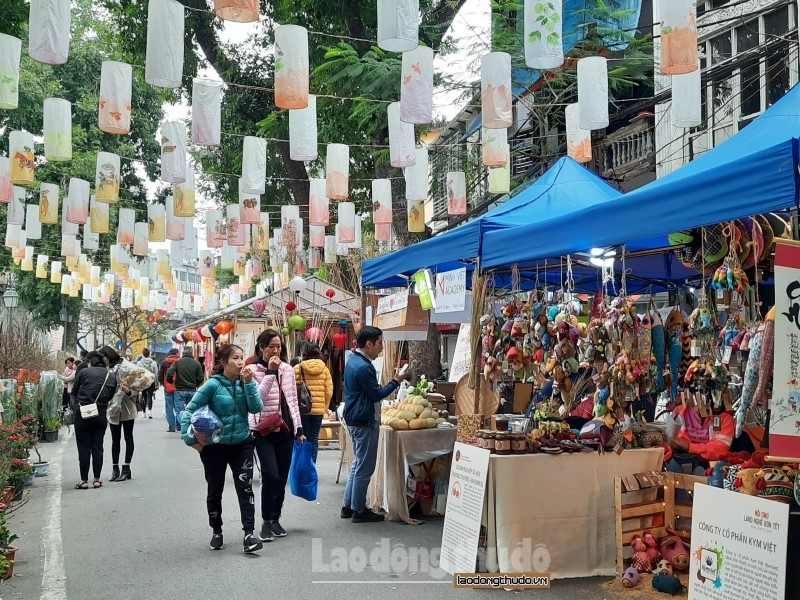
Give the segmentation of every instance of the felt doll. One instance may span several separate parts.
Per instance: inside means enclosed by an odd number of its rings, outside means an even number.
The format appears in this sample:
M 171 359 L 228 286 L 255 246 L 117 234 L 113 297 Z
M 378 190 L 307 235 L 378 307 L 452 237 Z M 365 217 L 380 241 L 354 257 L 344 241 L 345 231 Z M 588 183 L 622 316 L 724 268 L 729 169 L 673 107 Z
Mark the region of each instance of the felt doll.
M 768 499 L 788 504 L 792 503 L 794 488 L 795 470 L 788 466 L 775 466 L 765 465 L 755 474 L 756 478 L 756 486 L 759 496 Z
M 738 472 L 737 480 L 734 482 L 734 486 L 738 492 L 753 496 L 758 496 L 757 481 L 757 474 L 761 469 L 757 467 L 752 467 L 750 468 L 741 468 Z
M 643 533 L 643 540 L 647 548 L 647 553 L 651 563 L 651 568 L 656 566 L 662 558 L 657 548 L 658 542 L 652 534 L 650 530 L 645 530 Z
M 687 571 L 689 567 L 689 548 L 677 534 L 671 528 L 666 528 L 667 535 L 660 540 L 660 551 L 665 560 L 670 561 L 675 571 Z
M 652 580 L 652 587 L 660 592 L 667 593 L 674 596 L 680 594 L 684 589 L 684 587 L 676 576 L 672 575 L 657 575 Z
M 708 469 L 706 473 L 708 476 L 707 485 L 714 487 L 723 488 L 724 486 L 725 474 L 725 467 L 729 466 L 727 462 L 720 460 L 715 463 L 713 467 Z
M 635 567 L 630 567 L 626 569 L 621 578 L 621 582 L 623 587 L 628 588 L 632 588 L 637 586 L 640 580 L 639 572 Z
M 653 570 L 653 575 L 656 576 L 660 575 L 664 575 L 673 576 L 673 570 L 672 563 L 665 559 L 661 559 L 657 564 Z
M 640 534 L 635 534 L 631 541 L 631 546 L 633 550 L 632 563 L 632 567 L 636 569 L 639 573 L 649 572 L 651 570 L 652 566 L 650 558 L 647 553 L 647 547 Z

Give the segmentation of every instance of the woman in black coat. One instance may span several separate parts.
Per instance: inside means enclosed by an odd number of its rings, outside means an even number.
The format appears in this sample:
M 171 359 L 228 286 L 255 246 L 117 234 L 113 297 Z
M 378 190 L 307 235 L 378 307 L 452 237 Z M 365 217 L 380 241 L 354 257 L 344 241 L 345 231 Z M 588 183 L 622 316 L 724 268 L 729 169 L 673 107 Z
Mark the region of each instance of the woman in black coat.
M 90 352 L 87 358 L 88 366 L 77 372 L 72 390 L 72 397 L 75 414 L 75 432 L 81 480 L 75 485 L 75 489 L 89 489 L 88 477 L 90 462 L 93 470 L 94 479 L 93 488 L 102 487 L 101 476 L 103 461 L 103 443 L 107 424 L 106 413 L 109 402 L 115 394 L 118 384 L 116 375 L 108 370 L 101 356 L 95 352 Z M 80 407 L 88 405 L 96 402 L 99 414 L 93 417 L 85 418 L 81 416 Z

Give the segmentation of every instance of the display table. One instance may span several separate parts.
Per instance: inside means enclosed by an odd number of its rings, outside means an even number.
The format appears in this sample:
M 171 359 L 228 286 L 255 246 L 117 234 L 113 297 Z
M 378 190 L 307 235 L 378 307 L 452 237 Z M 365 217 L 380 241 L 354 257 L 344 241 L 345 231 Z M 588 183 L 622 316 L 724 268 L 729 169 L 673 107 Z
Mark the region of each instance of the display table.
M 420 464 L 437 457 L 452 453 L 456 438 L 456 428 L 443 429 L 405 430 L 394 430 L 386 426 L 380 426 L 376 467 L 368 489 L 367 498 L 367 505 L 374 510 L 383 509 L 387 514 L 387 520 L 401 521 L 411 524 L 418 524 L 422 522 L 410 517 L 406 494 L 406 485 L 409 466 Z
M 616 545 L 614 503 L 614 477 L 630 474 L 662 469 L 663 448 L 627 450 L 621 454 L 588 452 L 556 455 L 536 454 L 516 456 L 494 456 L 490 457 L 483 524 L 487 527 L 487 567 L 490 572 L 548 572 L 555 578 L 565 578 L 616 575 Z

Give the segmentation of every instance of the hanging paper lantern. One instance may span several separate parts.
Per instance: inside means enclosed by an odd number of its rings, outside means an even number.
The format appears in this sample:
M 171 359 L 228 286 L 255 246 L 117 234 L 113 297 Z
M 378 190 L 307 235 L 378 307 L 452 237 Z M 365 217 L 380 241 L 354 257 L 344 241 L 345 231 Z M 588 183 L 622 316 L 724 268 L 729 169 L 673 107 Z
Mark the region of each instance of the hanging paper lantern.
M 194 78 L 192 90 L 192 143 L 201 146 L 220 146 L 221 130 L 221 115 L 222 85 L 221 81 L 198 78 Z
M 41 239 L 41 224 L 39 218 L 39 214 L 40 208 L 38 204 L 28 204 L 25 208 L 25 224 L 26 236 L 28 240 L 37 240 Z
M 324 337 L 324 333 L 322 329 L 318 327 L 309 327 L 305 332 L 305 339 L 309 341 L 314 343 L 321 344 Z
M 317 226 L 311 225 L 309 228 L 309 243 L 310 247 L 315 248 L 324 248 L 325 242 L 325 227 L 321 226 Z
M 332 336 L 332 340 L 334 345 L 337 349 L 341 350 L 345 349 L 348 342 L 348 335 L 343 332 L 338 332 Z
M 337 241 L 340 243 L 351 243 L 355 242 L 355 204 L 350 202 L 342 202 L 338 204 L 338 224 L 337 231 L 338 237 Z
M 127 208 L 120 208 L 118 217 L 117 242 L 122 245 L 133 246 L 135 241 L 135 210 Z
M 50 274 L 50 279 L 51 283 L 62 283 L 62 276 L 61 272 L 62 266 L 62 261 L 54 261 L 51 263 Z
M 244 245 L 246 240 L 245 235 L 245 227 L 241 224 L 240 217 L 240 206 L 237 204 L 231 204 L 226 206 L 227 222 L 227 242 L 229 246 L 235 247 Z
M 183 332 L 183 335 L 184 341 L 188 342 L 192 341 L 195 330 L 191 329 L 187 329 L 187 330 Z
M 282 327 L 280 331 L 283 336 L 285 337 L 290 335 L 292 330 L 288 327 Z
M 564 63 L 563 46 L 563 31 L 562 0 L 551 0 L 544 2 L 533 0 L 524 0 L 524 47 L 526 64 L 530 69 L 558 69 Z
M 70 8 L 70 0 L 31 0 L 29 22 L 29 56 L 35 60 L 47 64 L 55 65 L 63 64 L 67 61 L 69 50 L 71 17 Z
M 180 183 L 186 181 L 186 160 L 187 156 L 186 141 L 187 137 L 185 124 L 178 121 L 169 121 L 162 124 L 160 133 L 161 151 L 161 172 L 160 179 L 165 182 L 172 183 Z
M 408 231 L 411 233 L 421 233 L 425 231 L 424 201 L 420 200 L 407 200 L 407 217 Z
M 261 199 L 259 195 L 242 191 L 242 181 L 240 178 L 239 183 L 239 214 L 241 224 L 256 224 L 260 223 L 260 209 Z
M 12 249 L 21 246 L 22 226 L 9 223 L 7 221 L 4 245 L 7 248 Z
M 414 125 L 400 121 L 400 103 L 395 102 L 388 105 L 388 119 L 390 164 L 394 167 L 407 167 L 414 164 L 415 156 L 414 152 L 415 148 L 415 144 Z
M 39 219 L 42 224 L 58 224 L 59 188 L 56 184 L 40 183 L 39 202 Z
M 482 161 L 484 166 L 490 167 L 501 166 L 505 165 L 508 158 L 508 145 L 507 130 L 482 128 L 481 141 L 482 139 Z
M 434 55 L 432 48 L 424 46 L 418 46 L 412 50 L 403 53 L 401 71 L 400 119 L 404 122 L 414 124 L 430 124 L 433 119 L 433 95 L 434 83 L 433 79 L 434 69 L 433 61 Z
M 308 106 L 309 98 L 308 32 L 304 27 L 293 25 L 280 25 L 275 28 L 275 58 L 274 62 L 275 94 L 275 103 L 278 108 L 287 109 L 303 109 Z
M 511 59 L 510 54 L 503 52 L 493 52 L 482 56 L 481 61 L 482 118 L 483 127 L 490 129 L 505 129 L 513 125 L 511 73 Z
M 132 88 L 132 66 L 123 62 L 111 61 L 103 61 L 101 67 L 100 91 L 98 116 L 99 128 L 105 132 L 120 135 L 126 135 L 130 132 Z
M 262 298 L 257 298 L 259 299 L 254 300 L 251 305 L 257 317 L 261 317 L 265 310 L 267 305 L 266 301 Z
M 418 46 L 418 32 L 420 19 L 419 14 L 419 0 L 378 0 L 377 10 L 378 24 L 378 46 L 384 50 L 394 52 L 409 52 Z
M 149 232 L 149 227 L 147 222 L 137 222 L 134 226 L 134 240 L 132 252 L 136 256 L 147 256 L 148 252 Z
M 428 157 L 428 153 L 427 149 L 419 148 L 415 150 L 415 164 L 404 169 L 404 174 L 406 185 L 405 198 L 410 201 L 426 201 L 428 197 L 429 172 Z
M 113 204 L 117 203 L 119 199 L 120 179 L 120 157 L 116 154 L 105 152 L 98 152 L 96 164 L 95 194 L 98 201 Z
M 205 340 L 200 330 L 198 329 L 192 331 L 192 340 L 195 342 L 199 343 L 203 343 Z
M 9 135 L 9 145 L 10 179 L 11 183 L 17 185 L 31 185 L 34 181 L 34 139 L 32 134 L 26 131 L 11 131 Z
M 99 234 L 109 234 L 109 205 L 106 203 L 99 203 L 93 195 L 90 202 L 90 229 L 92 233 Z
M 35 278 L 46 279 L 47 277 L 47 265 L 50 258 L 46 255 L 41 255 L 41 254 L 37 256 Z
M 194 169 L 186 167 L 186 181 L 173 184 L 173 214 L 177 217 L 193 218 L 195 214 L 195 196 L 196 194 Z
M 165 204 L 165 212 L 166 240 L 181 241 L 185 238 L 185 230 L 183 218 L 176 217 L 174 213 L 174 207 L 175 203 L 173 197 L 167 196 Z
M 228 334 L 233 329 L 233 325 L 229 321 L 225 320 L 220 320 L 214 327 L 219 333 L 223 335 Z
M 90 193 L 90 186 L 89 182 L 78 178 L 70 178 L 68 194 L 64 202 L 64 207 L 67 221 L 79 225 L 85 224 L 89 213 Z
M 336 249 L 336 256 L 349 256 L 349 244 L 345 243 L 339 242 L 340 233 L 339 232 L 340 226 L 338 223 L 335 227 Z
M 504 194 L 510 192 L 510 160 L 507 160 L 506 166 L 498 167 L 492 167 L 488 168 L 488 191 L 492 194 Z
M 185 260 L 195 261 L 199 259 L 198 250 L 197 232 L 192 218 L 184 218 L 182 219 L 185 232 L 184 239 L 180 245 L 183 252 L 183 256 Z
M 269 250 L 269 213 L 263 212 L 260 215 L 259 223 L 252 226 L 251 237 L 251 242 L 254 249 L 263 250 Z
M 293 247 L 298 248 L 302 247 L 303 231 L 303 225 L 302 220 L 299 215 L 299 207 L 295 205 L 283 205 L 281 208 L 281 222 L 282 226 L 281 230 L 282 236 L 281 235 L 282 244 L 287 248 Z
M 578 94 L 579 112 L 580 116 L 579 125 L 582 129 L 593 130 L 602 129 L 608 126 L 609 122 L 608 99 L 608 81 L 607 58 L 598 56 L 593 56 L 580 59 L 577 64 Z
M 702 122 L 702 92 L 701 73 L 698 60 L 698 68 L 691 72 L 672 76 L 672 93 L 671 116 L 672 126 L 679 128 L 689 128 L 699 126 Z
M 294 311 L 297 307 L 295 303 L 291 301 L 290 301 L 285 304 L 285 309 L 290 312 Z
M 79 243 L 76 238 L 76 236 L 63 234 L 62 235 L 61 252 L 60 254 L 65 257 L 77 257 L 80 253 Z
M 322 263 L 322 259 L 323 249 L 314 247 L 316 248 L 309 248 L 309 257 L 308 264 L 309 268 L 313 269 L 317 269 L 321 268 Z
M 336 236 L 330 235 L 325 235 L 324 260 L 325 264 L 334 264 L 337 262 L 336 245 Z
M 387 242 L 391 241 L 391 224 L 387 223 L 375 223 L 375 237 L 376 241 L 381 242 Z
M 308 98 L 308 104 L 306 108 L 289 110 L 289 133 L 290 159 L 298 161 L 312 161 L 318 158 L 318 142 L 316 97 L 311 94 Z
M 259 195 L 265 193 L 266 167 L 266 140 L 252 136 L 246 136 L 244 139 L 243 149 L 242 172 L 240 183 L 240 191 Z
M 290 328 L 296 331 L 301 331 L 306 328 L 307 322 L 305 318 L 299 315 L 292 315 L 288 320 L 288 324 Z
M 5 34 L 0 33 L 0 74 L 2 74 L 0 81 L 0 109 L 16 109 L 18 106 L 18 91 L 20 70 L 21 48 L 21 39 Z
M 26 215 L 25 201 L 26 195 L 25 189 L 14 185 L 12 200 L 8 207 L 7 218 L 7 222 L 14 225 L 24 226 Z
M 377 179 L 372 181 L 372 195 L 373 217 L 373 222 L 377 224 L 391 223 L 393 218 L 392 207 L 392 193 L 390 180 L 386 179 Z
M 568 156 L 580 163 L 584 164 L 590 162 L 592 158 L 591 131 L 580 128 L 580 111 L 578 103 L 568 104 L 565 110 L 567 149 Z
M 330 288 L 328 288 L 325 293 L 325 296 L 330 300 L 331 300 L 335 297 L 336 293 L 334 289 Z
M 25 247 L 27 244 L 26 234 L 24 230 L 21 230 L 18 236 L 18 244 L 11 248 L 11 255 L 12 259 L 16 262 L 22 260 L 24 257 Z
M 695 71 L 698 67 L 698 47 L 696 17 L 696 5 L 695 0 L 671 0 L 660 3 L 661 39 L 661 56 L 660 69 L 663 74 L 670 75 L 680 75 Z
M 259 13 L 258 0 L 214 0 L 214 12 L 216 16 L 224 20 L 241 23 L 255 22 L 259 20 Z
M 13 184 L 11 183 L 10 166 L 10 161 L 8 157 L 0 156 L 0 204 L 9 204 L 13 197 Z
M 162 242 L 166 241 L 166 210 L 164 205 L 158 204 L 148 204 L 148 240 L 151 242 Z
M 184 6 L 175 0 L 149 0 L 147 22 L 147 37 L 145 71 L 145 81 L 153 86 L 167 88 L 176 88 L 181 86 L 184 57 Z
M 25 246 L 23 256 L 21 260 L 20 270 L 27 272 L 33 272 L 34 270 L 33 255 L 34 257 L 34 248 L 31 246 Z
M 466 184 L 465 177 L 465 173 L 461 171 L 455 172 L 448 172 L 446 176 L 448 201 L 448 215 L 461 215 L 466 214 L 467 210 Z
M 326 196 L 332 200 L 346 200 L 349 194 L 349 149 L 348 145 L 331 143 L 327 145 L 326 168 Z
M 222 211 L 215 209 L 206 210 L 206 242 L 209 248 L 221 248 L 226 237 Z
M 72 131 L 71 102 L 58 98 L 44 98 L 44 138 L 45 158 L 49 161 L 68 161 L 72 159 Z
M 329 200 L 326 195 L 326 182 L 324 179 L 310 178 L 309 201 L 309 223 L 313 226 L 325 226 L 329 225 Z
M 82 227 L 83 232 L 83 245 L 85 249 L 95 251 L 99 250 L 99 234 L 92 232 L 91 223 L 91 218 L 90 216 Z

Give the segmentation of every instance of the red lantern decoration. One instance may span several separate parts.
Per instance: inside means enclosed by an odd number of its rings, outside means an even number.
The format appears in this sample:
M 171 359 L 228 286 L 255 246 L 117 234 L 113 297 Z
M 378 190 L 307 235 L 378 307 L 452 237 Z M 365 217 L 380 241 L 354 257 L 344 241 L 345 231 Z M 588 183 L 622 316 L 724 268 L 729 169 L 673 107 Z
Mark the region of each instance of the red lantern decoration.
M 286 310 L 290 312 L 294 311 L 297 307 L 295 303 L 290 301 L 291 302 L 287 302 L 285 306 Z
M 348 334 L 340 332 L 333 335 L 332 338 L 333 343 L 337 349 L 342 350 L 346 347 L 348 340 Z
M 361 315 L 361 310 L 357 308 L 356 310 L 355 308 L 355 314 L 359 316 Z
M 193 338 L 194 329 L 187 329 L 183 334 L 183 340 L 187 342 L 191 342 Z
M 335 295 L 335 290 L 329 288 L 325 293 L 326 297 L 327 297 L 330 299 L 332 299 Z
M 227 320 L 222 320 L 217 323 L 214 327 L 219 334 L 228 334 L 233 329 L 233 325 Z

